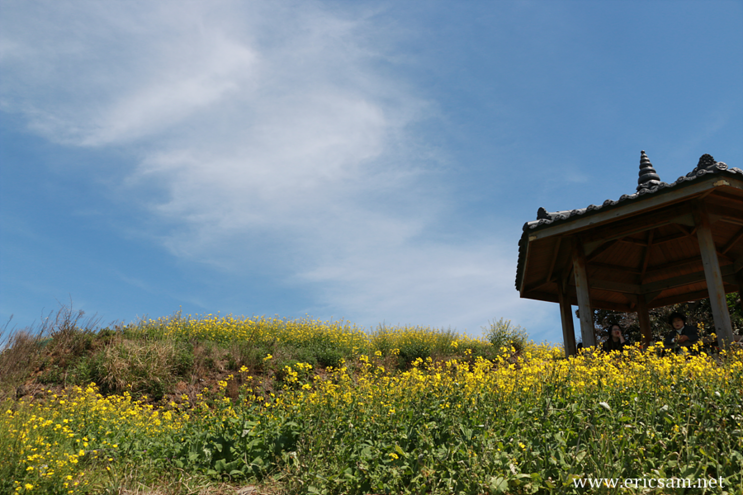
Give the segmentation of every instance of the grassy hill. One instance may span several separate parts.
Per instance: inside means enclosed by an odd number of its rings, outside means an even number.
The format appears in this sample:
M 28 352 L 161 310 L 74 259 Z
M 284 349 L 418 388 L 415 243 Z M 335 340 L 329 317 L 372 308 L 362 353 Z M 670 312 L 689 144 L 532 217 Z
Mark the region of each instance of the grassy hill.
M 7 453 L 0 469 L 0 493 L 326 493 L 330 494 L 435 493 L 585 493 L 580 484 L 595 478 L 649 479 L 723 484 L 710 493 L 743 493 L 743 355 L 736 351 L 715 355 L 670 355 L 655 347 L 612 355 L 590 352 L 566 360 L 561 349 L 529 342 L 524 331 L 502 320 L 491 325 L 478 340 L 450 331 L 416 327 L 382 327 L 367 333 L 348 322 L 179 315 L 101 329 L 80 314 L 65 309 L 43 327 L 30 332 L 18 332 L 8 339 L 0 356 L 0 390 L 3 402 L 0 449 Z M 642 485 L 623 489 L 622 493 L 649 493 Z M 619 494 L 619 489 L 603 487 L 592 491 Z M 685 492 L 664 487 L 655 493 Z

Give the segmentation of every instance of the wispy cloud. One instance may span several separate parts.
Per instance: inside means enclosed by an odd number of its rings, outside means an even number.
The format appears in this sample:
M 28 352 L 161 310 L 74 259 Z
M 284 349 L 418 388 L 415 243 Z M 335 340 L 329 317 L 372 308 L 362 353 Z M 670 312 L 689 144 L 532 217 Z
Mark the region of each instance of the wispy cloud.
M 146 201 L 146 208 L 166 226 L 151 234 L 177 255 L 232 270 L 268 268 L 287 284 L 305 286 L 315 294 L 318 308 L 365 322 L 434 324 L 475 330 L 489 318 L 502 315 L 527 318 L 527 309 L 518 303 L 513 285 L 515 254 L 488 235 L 471 240 L 434 241 L 430 234 L 447 228 L 441 218 L 450 216 L 455 204 L 447 191 L 433 147 L 417 136 L 415 125 L 430 116 L 435 106 L 390 73 L 390 33 L 361 12 L 341 13 L 312 2 L 250 4 L 227 2 L 70 2 L 6 4 L 0 39 L 0 63 L 5 74 L 0 101 L 3 111 L 25 114 L 31 129 L 56 142 L 83 147 L 124 147 L 135 155 L 124 189 L 156 184 L 161 194 Z

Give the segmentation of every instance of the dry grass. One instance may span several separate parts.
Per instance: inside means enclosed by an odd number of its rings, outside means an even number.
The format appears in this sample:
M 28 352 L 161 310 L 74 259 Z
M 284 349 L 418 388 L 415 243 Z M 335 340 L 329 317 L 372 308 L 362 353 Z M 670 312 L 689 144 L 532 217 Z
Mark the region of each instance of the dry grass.
M 98 325 L 97 317 L 86 318 L 83 311 L 75 311 L 70 307 L 63 306 L 55 314 L 51 313 L 39 325 L 5 333 L 5 337 L 0 342 L 0 399 L 31 394 L 39 385 L 29 380 L 34 373 L 42 370 L 49 361 L 53 360 L 58 367 L 65 368 L 71 361 L 87 353 L 91 348 L 94 332 Z
M 120 393 L 126 390 L 149 393 L 162 396 L 170 387 L 178 381 L 177 377 L 191 370 L 190 365 L 180 361 L 188 359 L 179 343 L 167 340 L 155 341 L 148 341 L 126 340 L 117 334 L 95 357 L 93 361 L 96 382 L 104 390 L 111 393 Z
M 193 475 L 177 469 L 167 475 L 147 480 L 143 482 L 142 477 L 148 473 L 143 473 L 139 467 L 133 466 L 125 472 L 116 474 L 107 486 L 101 487 L 102 493 L 120 495 L 254 495 L 271 495 L 277 492 L 268 486 L 259 487 L 254 485 L 248 485 L 240 487 L 233 484 L 213 480 L 200 475 Z
M 11 334 L 0 343 L 0 374 L 3 378 L 0 384 L 0 399 L 25 395 L 25 383 L 32 370 L 37 367 L 40 359 L 41 339 L 40 335 L 31 333 L 27 331 L 19 331 Z

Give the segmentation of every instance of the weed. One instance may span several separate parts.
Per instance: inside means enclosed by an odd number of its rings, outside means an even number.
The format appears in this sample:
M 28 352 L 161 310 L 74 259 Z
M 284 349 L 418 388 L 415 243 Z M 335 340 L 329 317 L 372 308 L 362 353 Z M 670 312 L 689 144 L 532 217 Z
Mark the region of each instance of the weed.
M 501 318 L 497 321 L 492 321 L 488 327 L 483 327 L 485 337 L 499 353 L 502 348 L 506 350 L 501 352 L 514 352 L 518 354 L 526 350 L 529 343 L 528 335 L 524 329 L 517 325 L 512 325 L 511 321 Z

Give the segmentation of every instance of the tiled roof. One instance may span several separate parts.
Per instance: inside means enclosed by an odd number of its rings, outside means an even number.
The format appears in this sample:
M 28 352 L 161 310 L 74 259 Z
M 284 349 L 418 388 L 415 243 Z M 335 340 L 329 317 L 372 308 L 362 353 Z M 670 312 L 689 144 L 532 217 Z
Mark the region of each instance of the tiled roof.
M 519 250 L 516 281 L 516 289 L 519 290 L 529 232 L 545 227 L 570 221 L 575 218 L 590 215 L 598 211 L 605 211 L 631 202 L 647 196 L 661 193 L 710 174 L 738 175 L 743 179 L 743 170 L 736 168 L 730 168 L 723 162 L 716 162 L 712 156 L 708 154 L 702 155 L 697 166 L 690 172 L 670 184 L 660 181 L 646 154 L 642 150 L 637 192 L 629 195 L 623 195 L 617 200 L 608 199 L 600 205 L 590 205 L 586 208 L 549 212 L 541 206 L 538 210 L 536 220 L 524 223 L 523 233 L 519 242 Z

